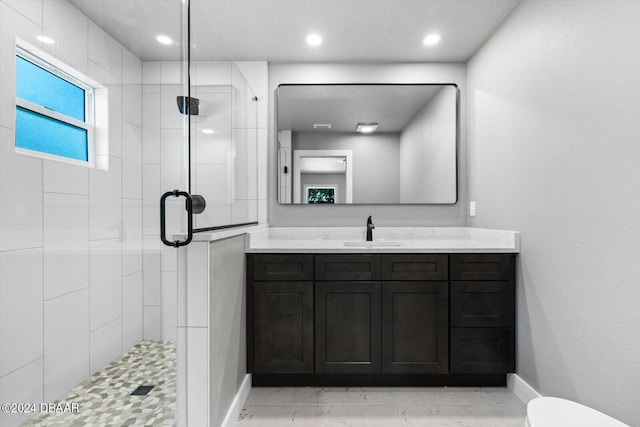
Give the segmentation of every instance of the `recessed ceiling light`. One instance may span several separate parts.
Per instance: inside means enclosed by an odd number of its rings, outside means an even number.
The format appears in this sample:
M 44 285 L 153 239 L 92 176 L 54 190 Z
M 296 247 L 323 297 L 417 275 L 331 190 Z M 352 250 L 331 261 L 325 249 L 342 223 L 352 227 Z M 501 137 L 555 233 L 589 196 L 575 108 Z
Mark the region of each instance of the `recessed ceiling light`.
M 202 129 L 201 132 L 205 134 L 214 134 L 215 132 L 214 130 L 209 128 L 204 128 L 206 129 Z
M 331 129 L 332 125 L 330 124 L 313 124 L 313 128 L 316 129 Z
M 357 132 L 364 133 L 372 133 L 377 129 L 378 125 L 377 123 L 358 123 L 356 130 Z
M 54 44 L 55 42 L 52 38 L 42 35 L 40 35 L 36 37 L 36 38 L 43 43 L 48 44 Z
M 311 45 L 312 46 L 318 46 L 323 43 L 321 42 L 323 41 L 322 37 L 318 34 L 311 34 L 307 36 L 306 40 L 307 44 Z
M 431 46 L 435 45 L 439 43 L 441 39 L 441 35 L 433 33 L 428 35 L 424 37 L 423 42 L 424 46 Z
M 167 36 L 163 35 L 158 35 L 156 38 L 157 41 L 162 44 L 167 45 L 171 45 L 173 42 L 171 38 Z

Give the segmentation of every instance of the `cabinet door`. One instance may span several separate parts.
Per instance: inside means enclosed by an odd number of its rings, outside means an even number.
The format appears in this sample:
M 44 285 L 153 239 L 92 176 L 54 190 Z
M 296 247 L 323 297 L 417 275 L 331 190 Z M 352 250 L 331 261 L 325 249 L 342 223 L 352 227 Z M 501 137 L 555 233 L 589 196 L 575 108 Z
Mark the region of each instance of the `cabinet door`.
M 499 374 L 503 373 L 514 372 L 514 336 L 512 330 L 503 328 L 451 328 L 451 373 L 494 373 Z
M 313 282 L 255 282 L 254 287 L 254 373 L 313 373 Z
M 382 289 L 382 373 L 448 373 L 448 282 L 383 282 Z
M 381 373 L 381 350 L 380 346 L 381 310 L 380 306 L 381 286 L 380 282 L 327 282 L 315 284 L 315 297 L 316 319 L 315 329 L 316 345 L 316 373 Z

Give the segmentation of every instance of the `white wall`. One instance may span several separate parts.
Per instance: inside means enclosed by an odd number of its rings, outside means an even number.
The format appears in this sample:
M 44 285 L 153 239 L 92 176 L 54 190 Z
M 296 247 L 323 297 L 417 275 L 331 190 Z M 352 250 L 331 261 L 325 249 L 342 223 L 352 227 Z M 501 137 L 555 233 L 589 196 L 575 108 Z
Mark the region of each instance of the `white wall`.
M 141 62 L 64 0 L 1 0 L 0 6 L 0 402 L 51 402 L 138 342 L 142 337 L 142 207 Z M 16 35 L 37 46 L 109 88 L 109 171 L 104 171 L 14 154 L 14 47 Z M 25 418 L 0 414 L 0 425 L 16 425 Z M 43 46 L 34 37 L 45 33 L 57 42 L 51 46 Z
M 270 101 L 269 123 L 273 126 L 269 135 L 268 163 L 269 167 L 269 196 L 268 200 L 269 214 L 268 221 L 271 226 L 364 226 L 368 215 L 373 215 L 376 226 L 399 226 L 410 224 L 417 226 L 462 226 L 466 224 L 467 199 L 466 98 L 466 64 L 324 64 L 302 63 L 296 64 L 274 63 L 269 65 L 269 94 L 274 94 L 278 85 L 286 83 L 455 83 L 461 88 L 461 123 L 460 130 L 458 203 L 454 205 L 396 205 L 326 206 L 319 205 L 309 206 L 294 206 L 280 205 L 277 201 L 277 171 L 276 120 L 274 113 L 274 102 Z
M 454 203 L 456 199 L 456 132 L 457 126 L 456 89 L 452 86 L 445 86 L 440 89 L 406 126 L 400 134 L 399 149 L 399 176 L 400 202 L 407 203 Z
M 303 132 L 292 132 L 292 150 L 316 150 L 320 149 L 333 150 L 351 150 L 353 154 L 352 185 L 353 203 L 399 203 L 399 135 L 395 133 L 380 133 L 371 135 L 342 133 Z M 304 192 L 304 188 L 300 189 Z
M 640 25 L 640 1 L 524 1 L 468 65 L 471 200 L 477 200 L 477 214 L 472 226 L 520 230 L 522 250 L 518 263 L 518 322 L 517 373 L 543 394 L 572 399 L 609 414 L 633 426 L 640 426 L 640 340 L 639 325 L 640 273 L 638 268 L 640 233 Z

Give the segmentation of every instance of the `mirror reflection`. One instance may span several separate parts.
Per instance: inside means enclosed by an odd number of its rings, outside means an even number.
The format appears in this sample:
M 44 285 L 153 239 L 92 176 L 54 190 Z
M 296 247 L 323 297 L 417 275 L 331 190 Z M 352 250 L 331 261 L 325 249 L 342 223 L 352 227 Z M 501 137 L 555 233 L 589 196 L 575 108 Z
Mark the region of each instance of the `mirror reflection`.
M 457 153 L 458 87 L 452 84 L 283 84 L 276 89 L 279 203 L 308 204 L 452 204 L 457 202 Z

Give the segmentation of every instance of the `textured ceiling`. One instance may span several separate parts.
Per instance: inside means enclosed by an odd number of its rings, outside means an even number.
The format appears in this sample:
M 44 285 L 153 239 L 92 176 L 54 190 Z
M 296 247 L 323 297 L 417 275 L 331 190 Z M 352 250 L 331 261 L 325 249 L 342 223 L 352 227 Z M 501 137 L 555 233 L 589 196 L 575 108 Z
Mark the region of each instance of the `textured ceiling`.
M 464 62 L 472 56 L 521 0 L 192 0 L 192 57 L 199 60 L 216 60 L 233 58 L 237 60 L 265 60 L 273 62 Z M 157 60 L 180 59 L 182 54 L 180 44 L 183 31 L 183 3 L 179 0 L 68 0 L 143 60 Z M 422 38 L 431 31 L 442 34 L 442 42 L 437 46 L 429 48 L 422 45 Z M 305 44 L 305 36 L 311 32 L 321 33 L 325 42 L 319 47 L 311 48 Z M 154 37 L 161 32 L 177 40 L 177 45 L 166 47 L 158 44 Z

